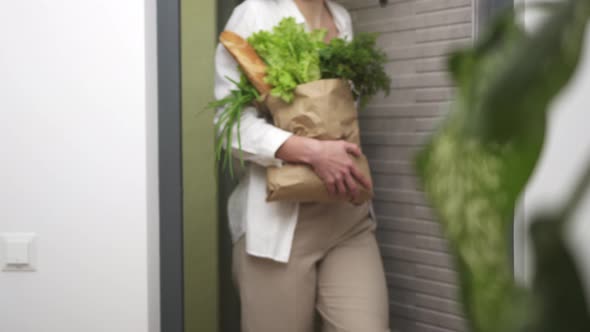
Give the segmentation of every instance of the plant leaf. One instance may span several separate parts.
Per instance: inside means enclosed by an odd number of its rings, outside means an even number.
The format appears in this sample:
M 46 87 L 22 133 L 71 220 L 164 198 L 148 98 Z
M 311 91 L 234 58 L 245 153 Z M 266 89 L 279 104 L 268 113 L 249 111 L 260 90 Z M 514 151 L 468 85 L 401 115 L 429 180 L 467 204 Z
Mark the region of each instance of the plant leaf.
M 550 11 L 551 17 L 541 28 L 528 36 L 517 25 L 511 12 L 506 13 L 495 21 L 490 32 L 472 48 L 461 51 L 450 59 L 450 68 L 458 86 L 451 113 L 438 132 L 417 158 L 417 167 L 425 189 L 443 225 L 456 259 L 460 279 L 461 295 L 471 330 L 475 332 L 522 331 L 524 322 L 531 322 L 537 315 L 529 306 L 533 300 L 513 282 L 510 253 L 507 247 L 516 202 L 534 169 L 544 142 L 545 121 L 550 101 L 569 81 L 579 60 L 583 33 L 590 13 L 589 2 L 570 0 Z

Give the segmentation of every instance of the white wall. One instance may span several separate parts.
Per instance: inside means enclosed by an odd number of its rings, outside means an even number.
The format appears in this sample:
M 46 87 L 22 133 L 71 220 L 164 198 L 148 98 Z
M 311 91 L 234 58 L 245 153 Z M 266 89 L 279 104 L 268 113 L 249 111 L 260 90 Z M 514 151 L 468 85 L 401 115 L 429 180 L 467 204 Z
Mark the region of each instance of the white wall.
M 564 201 L 572 191 L 574 185 L 580 177 L 584 166 L 590 163 L 590 36 L 590 29 L 586 36 L 585 49 L 583 59 L 578 71 L 573 81 L 554 103 L 551 114 L 547 140 L 541 161 L 524 195 L 523 212 L 524 219 L 528 225 L 535 212 L 561 207 Z M 582 208 L 576 216 L 569 233 L 571 244 L 581 265 L 588 291 L 590 296 L 590 192 L 585 200 Z M 530 248 L 523 248 L 523 240 L 517 243 L 517 262 L 521 277 L 529 281 L 532 273 L 530 265 L 531 261 Z M 526 10 L 525 15 L 526 26 L 532 28 L 541 17 L 531 8 Z M 533 2 L 529 0 L 527 5 Z
M 31 0 L 29 1 L 0 1 L 0 232 L 34 232 L 38 234 L 38 271 L 30 273 L 0 272 L 0 332 L 148 332 L 148 320 L 157 325 L 157 274 L 157 249 L 147 240 L 157 238 L 157 202 L 155 66 L 155 24 L 154 1 L 130 0 Z

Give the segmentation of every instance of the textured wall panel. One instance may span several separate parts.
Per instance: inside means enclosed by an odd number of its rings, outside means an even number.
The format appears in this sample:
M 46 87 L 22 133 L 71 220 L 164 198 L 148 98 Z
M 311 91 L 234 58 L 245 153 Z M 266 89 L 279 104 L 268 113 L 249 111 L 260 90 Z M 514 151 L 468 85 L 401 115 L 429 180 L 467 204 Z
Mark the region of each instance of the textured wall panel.
M 392 330 L 400 332 L 435 332 L 466 331 L 457 297 L 454 271 L 446 242 L 442 237 L 432 209 L 428 205 L 412 168 L 413 157 L 443 117 L 446 105 L 451 97 L 453 89 L 446 72 L 446 55 L 455 48 L 471 43 L 473 38 L 473 0 L 390 0 L 386 8 L 379 7 L 379 0 L 341 0 L 351 12 L 356 31 L 380 32 L 379 45 L 386 50 L 389 59 L 387 70 L 394 79 L 390 96 L 379 96 L 361 114 L 361 125 L 364 151 L 370 159 L 376 188 L 375 208 L 379 221 L 378 237 L 384 261 L 390 293 Z

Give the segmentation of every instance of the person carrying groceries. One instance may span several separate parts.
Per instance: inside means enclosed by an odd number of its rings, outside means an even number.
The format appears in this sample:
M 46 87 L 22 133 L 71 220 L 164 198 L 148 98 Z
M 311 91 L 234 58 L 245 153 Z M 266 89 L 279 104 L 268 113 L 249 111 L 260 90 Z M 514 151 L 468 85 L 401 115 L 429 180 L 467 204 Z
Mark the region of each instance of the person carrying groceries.
M 234 246 L 232 263 L 234 279 L 240 294 L 243 332 L 313 332 L 315 315 L 321 315 L 323 332 L 389 332 L 388 297 L 384 271 L 375 236 L 376 223 L 371 203 L 353 204 L 361 188 L 372 190 L 372 182 L 353 164 L 353 158 L 361 156 L 360 146 L 341 140 L 320 140 L 298 136 L 275 126 L 259 115 L 254 106 L 242 110 L 239 129 L 240 142 L 232 140 L 232 153 L 247 161 L 246 168 L 228 202 L 228 214 Z M 247 0 L 235 9 L 225 28 L 245 38 L 261 30 L 270 30 L 286 17 L 292 17 L 309 30 L 323 29 L 327 31 L 325 43 L 334 38 L 352 39 L 353 35 L 350 14 L 341 6 L 329 0 Z M 266 201 L 266 168 L 285 163 L 307 164 L 324 183 L 330 194 L 342 198 L 336 202 L 322 203 L 318 202 Z M 233 86 L 232 80 L 239 81 L 241 73 L 235 60 L 220 43 L 215 56 L 215 96 L 218 100 L 228 96 Z M 219 122 L 219 111 L 214 121 Z

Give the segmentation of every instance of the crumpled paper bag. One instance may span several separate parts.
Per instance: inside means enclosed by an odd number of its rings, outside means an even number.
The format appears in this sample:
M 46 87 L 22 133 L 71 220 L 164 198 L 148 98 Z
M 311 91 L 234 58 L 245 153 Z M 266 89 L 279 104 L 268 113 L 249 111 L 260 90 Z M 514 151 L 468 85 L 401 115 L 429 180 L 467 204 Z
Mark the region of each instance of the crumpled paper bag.
M 274 124 L 278 127 L 298 135 L 323 140 L 344 140 L 360 145 L 360 139 L 357 110 L 350 85 L 347 81 L 340 79 L 325 79 L 300 85 L 296 88 L 294 101 L 290 104 L 286 103 L 279 98 L 272 96 L 266 98 L 264 105 L 271 115 Z M 329 194 L 323 182 L 308 165 L 286 163 L 280 167 L 271 167 L 267 169 L 267 201 L 323 202 L 347 199 L 342 197 L 339 198 Z M 356 164 L 367 179 L 371 178 L 369 166 L 366 156 L 356 158 L 351 155 Z M 360 194 L 356 204 L 364 203 L 372 198 L 373 193 L 359 184 Z

